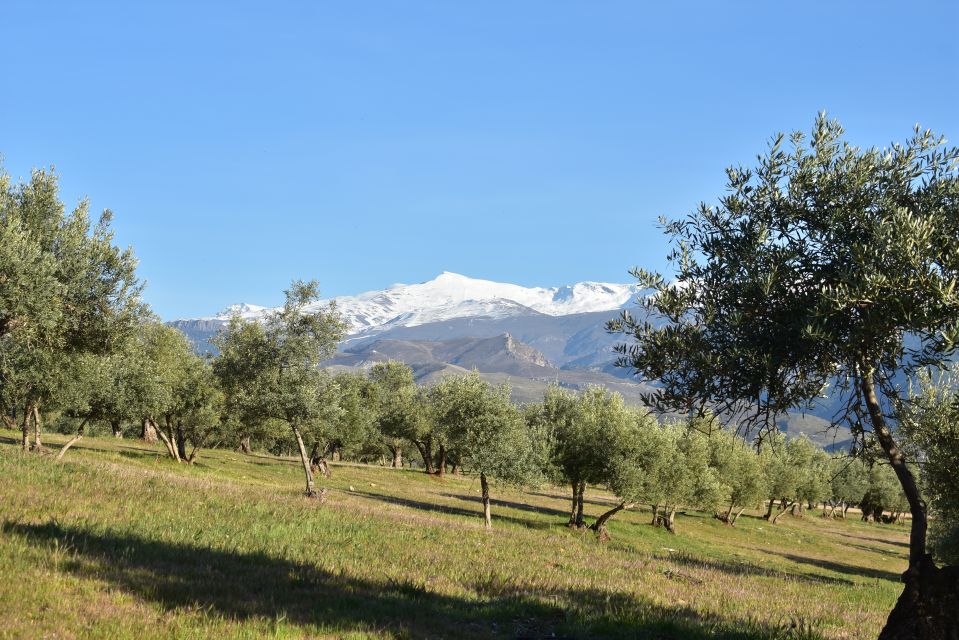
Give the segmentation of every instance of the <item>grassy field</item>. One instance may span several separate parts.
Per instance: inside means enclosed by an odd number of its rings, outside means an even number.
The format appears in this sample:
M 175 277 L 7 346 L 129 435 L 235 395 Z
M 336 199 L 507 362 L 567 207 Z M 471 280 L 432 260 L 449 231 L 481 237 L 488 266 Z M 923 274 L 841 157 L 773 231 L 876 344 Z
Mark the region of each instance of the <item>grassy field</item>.
M 589 533 L 566 529 L 566 493 L 554 488 L 525 492 L 494 488 L 494 531 L 483 529 L 477 481 L 467 477 L 430 478 L 420 472 L 336 464 L 325 504 L 299 496 L 302 472 L 293 461 L 227 452 L 202 452 L 196 466 L 176 466 L 158 450 L 135 440 L 84 439 L 57 464 L 53 455 L 19 453 L 15 432 L 0 430 L 0 638 L 336 637 L 351 638 L 743 638 L 875 638 L 900 590 L 898 575 L 906 566 L 908 532 L 902 527 L 784 516 L 776 527 L 747 515 L 732 529 L 706 514 L 690 512 L 677 518 L 678 536 L 647 525 L 649 509 L 619 514 L 611 523 L 612 540 L 600 543 Z M 587 495 L 590 516 L 606 509 L 609 498 L 595 491 Z M 53 453 L 67 438 L 51 435 L 46 440 Z

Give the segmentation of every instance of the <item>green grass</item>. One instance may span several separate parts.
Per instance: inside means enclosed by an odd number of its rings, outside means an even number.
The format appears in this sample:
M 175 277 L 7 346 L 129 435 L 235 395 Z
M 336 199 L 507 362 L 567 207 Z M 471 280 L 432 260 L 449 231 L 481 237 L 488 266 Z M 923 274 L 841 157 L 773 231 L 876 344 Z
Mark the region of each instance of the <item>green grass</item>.
M 14 432 L 0 430 L 0 637 L 116 638 L 225 637 L 525 638 L 602 637 L 673 639 L 738 638 L 875 638 L 900 590 L 898 575 L 906 566 L 908 532 L 902 527 L 784 516 L 776 527 L 748 515 L 733 529 L 705 514 L 690 512 L 677 518 L 678 536 L 647 525 L 648 509 L 619 514 L 611 523 L 612 540 L 600 543 L 589 533 L 566 529 L 566 492 L 555 487 L 526 492 L 495 488 L 493 531 L 483 529 L 477 482 L 468 477 L 431 478 L 420 472 L 336 464 L 325 503 L 300 497 L 301 471 L 295 461 L 221 451 L 202 452 L 196 466 L 174 465 L 156 449 L 134 440 L 84 439 L 57 464 L 53 455 L 19 453 Z M 587 495 L 587 512 L 594 516 L 605 510 L 610 498 L 595 490 Z M 66 437 L 50 435 L 47 444 L 54 453 Z

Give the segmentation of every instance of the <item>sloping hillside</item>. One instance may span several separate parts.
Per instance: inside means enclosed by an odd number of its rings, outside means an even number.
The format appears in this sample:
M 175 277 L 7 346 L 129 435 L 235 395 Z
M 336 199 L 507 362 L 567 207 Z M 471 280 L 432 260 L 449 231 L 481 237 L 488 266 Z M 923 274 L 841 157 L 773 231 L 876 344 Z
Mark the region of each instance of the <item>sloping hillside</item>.
M 900 590 L 899 573 L 906 565 L 907 533 L 903 527 L 823 520 L 811 513 L 804 519 L 785 518 L 777 527 L 747 514 L 734 529 L 701 512 L 680 514 L 677 536 L 648 525 L 648 508 L 622 513 L 610 522 L 612 540 L 600 543 L 591 533 L 567 529 L 568 501 L 565 488 L 493 488 L 493 531 L 484 530 L 476 480 L 469 476 L 438 479 L 415 471 L 335 464 L 325 503 L 301 497 L 298 464 L 290 459 L 204 450 L 195 466 L 177 465 L 165 459 L 158 448 L 135 441 L 86 438 L 58 465 L 51 455 L 18 453 L 14 431 L 0 432 L 0 637 L 125 638 L 215 637 L 230 638 L 644 638 L 660 640 L 874 639 Z M 594 518 L 612 503 L 604 491 L 588 489 L 586 515 Z M 54 452 L 67 438 L 50 434 L 45 440 Z

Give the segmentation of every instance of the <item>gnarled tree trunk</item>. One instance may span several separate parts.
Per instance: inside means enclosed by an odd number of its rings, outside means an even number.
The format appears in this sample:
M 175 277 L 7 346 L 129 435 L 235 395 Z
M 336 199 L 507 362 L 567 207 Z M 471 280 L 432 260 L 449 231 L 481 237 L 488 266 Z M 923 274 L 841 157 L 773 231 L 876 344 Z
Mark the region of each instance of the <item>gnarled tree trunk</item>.
M 438 460 L 435 472 L 436 476 L 442 477 L 445 475 L 446 469 L 447 455 L 446 448 L 444 444 L 440 444 L 439 451 Z
M 402 452 L 402 448 L 399 446 L 387 445 L 389 450 L 392 455 L 391 468 L 402 468 L 403 464 Z
M 181 461 L 190 461 L 186 450 L 186 440 L 184 435 L 182 422 L 178 421 L 176 427 L 176 443 L 178 456 Z
M 954 640 L 959 636 L 959 567 L 938 568 L 926 550 L 927 522 L 927 507 L 921 496 L 914 476 L 906 465 L 905 460 L 885 420 L 872 377 L 874 372 L 864 367 L 865 374 L 859 379 L 859 386 L 869 414 L 874 434 L 895 472 L 909 504 L 911 516 L 909 567 L 902 577 L 905 586 L 879 637 L 880 640 Z
M 148 443 L 154 443 L 158 441 L 158 438 L 155 426 L 154 427 L 153 422 L 146 418 L 142 420 L 141 427 L 141 438 Z
M 29 439 L 30 419 L 32 415 L 32 406 L 28 404 L 25 408 L 21 426 L 21 447 L 23 451 L 29 451 Z
M 111 428 L 113 437 L 118 438 L 122 438 L 123 434 L 121 424 L 119 421 L 111 421 Z
M 634 507 L 633 503 L 628 503 L 624 501 L 602 514 L 589 528 L 597 533 L 601 540 L 608 540 L 610 537 L 606 528 L 606 524 L 615 514 L 624 509 L 628 509 Z
M 415 439 L 413 442 L 420 454 L 423 461 L 425 473 L 430 474 L 434 473 L 432 454 L 432 448 L 428 442 L 416 441 Z

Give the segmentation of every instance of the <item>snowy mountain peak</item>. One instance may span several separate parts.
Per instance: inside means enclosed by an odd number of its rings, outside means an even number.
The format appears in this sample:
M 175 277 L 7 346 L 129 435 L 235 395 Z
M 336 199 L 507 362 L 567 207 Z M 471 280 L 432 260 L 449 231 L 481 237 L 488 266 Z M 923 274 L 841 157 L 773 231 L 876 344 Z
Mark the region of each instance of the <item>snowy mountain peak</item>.
M 239 316 L 243 318 L 251 318 L 260 317 L 270 310 L 270 308 L 246 303 L 236 303 L 225 308 L 212 317 L 200 318 L 206 320 L 228 320 L 234 316 Z
M 351 335 L 367 335 L 398 327 L 407 327 L 459 318 L 483 317 L 496 318 L 541 314 L 558 316 L 598 311 L 613 311 L 623 308 L 633 301 L 638 291 L 636 285 L 586 282 L 554 288 L 528 287 L 473 278 L 445 270 L 432 280 L 416 284 L 396 284 L 384 290 L 334 298 L 339 311 L 349 323 Z M 237 314 L 244 318 L 262 317 L 271 309 L 249 304 L 236 304 L 209 319 L 226 320 Z M 315 308 L 324 307 L 330 301 L 321 301 Z

